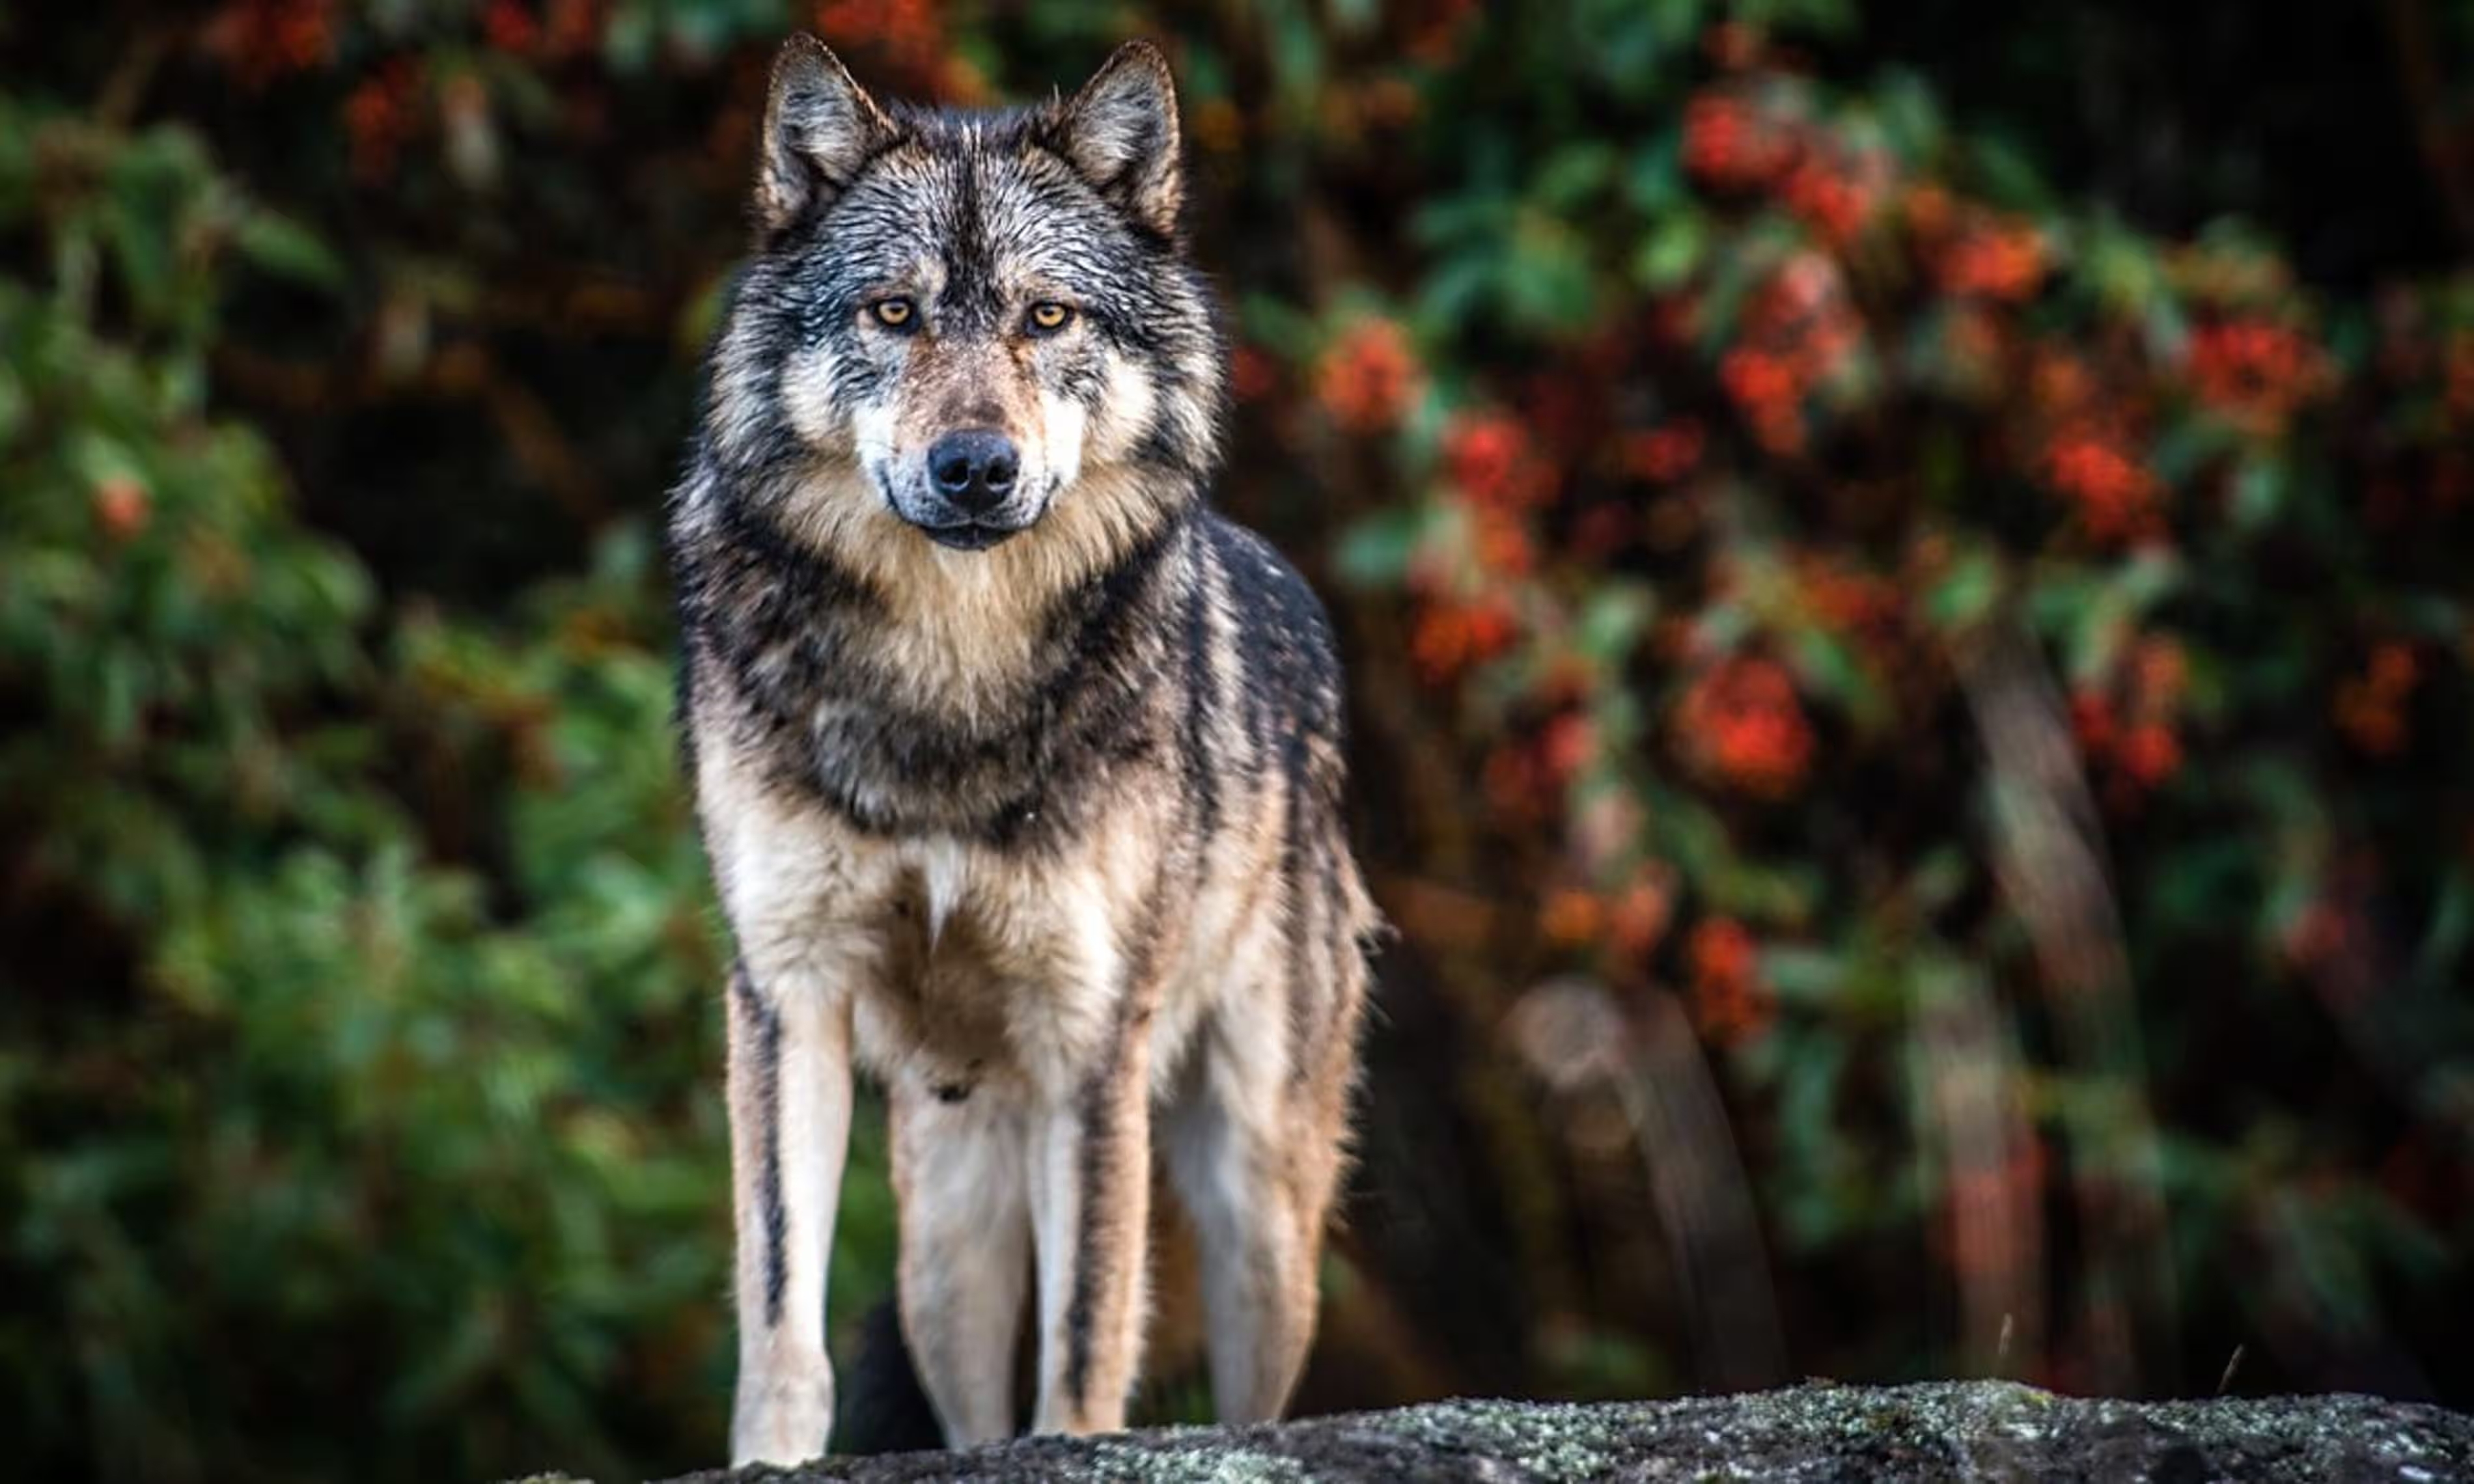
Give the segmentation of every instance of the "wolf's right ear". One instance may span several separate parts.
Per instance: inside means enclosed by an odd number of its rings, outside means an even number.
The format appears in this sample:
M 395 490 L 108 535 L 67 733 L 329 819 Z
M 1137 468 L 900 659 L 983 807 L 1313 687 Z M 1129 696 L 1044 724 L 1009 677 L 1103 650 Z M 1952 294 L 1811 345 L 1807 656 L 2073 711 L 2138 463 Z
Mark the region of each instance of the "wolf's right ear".
M 897 135 L 896 127 L 828 48 L 810 35 L 796 33 L 785 41 L 774 61 L 763 130 L 755 211 L 760 227 L 770 237 L 829 203 L 844 190 L 866 161 Z

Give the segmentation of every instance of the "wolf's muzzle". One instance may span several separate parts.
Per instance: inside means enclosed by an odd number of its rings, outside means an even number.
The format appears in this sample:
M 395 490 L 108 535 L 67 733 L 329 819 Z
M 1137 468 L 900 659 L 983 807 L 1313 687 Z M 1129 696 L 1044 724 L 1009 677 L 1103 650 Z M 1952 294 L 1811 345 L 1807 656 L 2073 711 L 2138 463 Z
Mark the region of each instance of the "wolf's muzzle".
M 924 534 L 943 546 L 964 550 L 982 550 L 1016 533 L 1030 522 L 1016 515 L 1007 518 L 1019 488 L 1020 463 L 1017 447 L 1005 433 L 991 428 L 969 428 L 943 434 L 929 447 L 926 462 L 929 488 L 934 502 L 933 518 L 912 520 Z

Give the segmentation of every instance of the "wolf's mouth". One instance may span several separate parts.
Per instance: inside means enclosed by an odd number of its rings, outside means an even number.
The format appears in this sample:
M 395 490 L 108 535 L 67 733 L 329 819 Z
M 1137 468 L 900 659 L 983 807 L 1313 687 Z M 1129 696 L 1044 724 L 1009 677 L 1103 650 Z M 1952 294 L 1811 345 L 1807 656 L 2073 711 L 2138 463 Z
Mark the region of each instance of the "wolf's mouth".
M 955 550 L 975 551 L 987 549 L 1019 533 L 1021 528 L 996 526 L 975 522 L 964 522 L 946 526 L 921 525 L 917 528 L 938 544 Z

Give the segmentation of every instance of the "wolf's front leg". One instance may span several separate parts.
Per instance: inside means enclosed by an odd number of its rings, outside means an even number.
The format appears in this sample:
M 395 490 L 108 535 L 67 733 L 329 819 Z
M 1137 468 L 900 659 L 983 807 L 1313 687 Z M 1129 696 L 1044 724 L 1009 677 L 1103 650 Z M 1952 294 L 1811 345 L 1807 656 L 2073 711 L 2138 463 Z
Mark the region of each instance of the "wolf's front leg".
M 835 1382 L 824 1341 L 827 1276 L 852 1113 L 849 1001 L 799 973 L 752 971 L 744 962 L 732 971 L 727 1085 L 732 1141 L 740 1364 L 732 1429 L 733 1466 L 756 1463 L 793 1464 L 824 1453 L 832 1422 Z
M 1147 1301 L 1147 1244 L 1150 1190 L 1150 1111 L 1148 1097 L 1148 1015 L 1127 1015 L 1112 1041 L 1076 1088 L 1032 1113 L 1029 1132 L 1031 1189 L 1041 1318 L 1039 1384 L 1033 1431 L 1085 1433 L 1121 1430 L 1137 1366 Z

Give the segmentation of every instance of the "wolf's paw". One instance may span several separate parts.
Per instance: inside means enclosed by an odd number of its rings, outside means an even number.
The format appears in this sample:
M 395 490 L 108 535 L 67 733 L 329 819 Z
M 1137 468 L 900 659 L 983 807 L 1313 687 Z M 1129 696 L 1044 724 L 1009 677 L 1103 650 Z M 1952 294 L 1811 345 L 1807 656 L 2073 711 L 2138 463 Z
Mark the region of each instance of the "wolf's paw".
M 827 1447 L 835 1404 L 835 1383 L 831 1363 L 820 1354 L 794 1363 L 776 1360 L 760 1371 L 742 1369 L 736 1395 L 732 1431 L 732 1467 L 758 1464 L 790 1466 L 824 1455 Z

